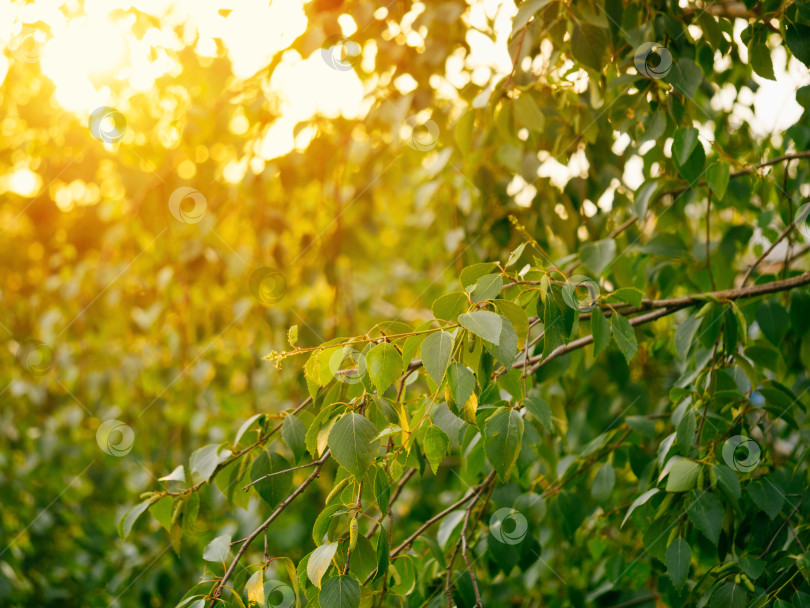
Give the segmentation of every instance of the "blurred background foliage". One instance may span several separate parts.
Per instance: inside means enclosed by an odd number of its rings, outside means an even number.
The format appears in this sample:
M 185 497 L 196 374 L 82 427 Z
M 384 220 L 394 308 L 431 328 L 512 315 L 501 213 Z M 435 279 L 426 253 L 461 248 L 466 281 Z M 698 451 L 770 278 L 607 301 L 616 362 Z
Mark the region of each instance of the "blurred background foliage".
M 307 395 L 301 366 L 291 363 L 278 370 L 260 357 L 284 347 L 287 327 L 298 324 L 301 347 L 364 331 L 380 320 L 421 321 L 434 298 L 458 288 L 459 269 L 478 260 L 500 259 L 530 235 L 557 261 L 573 261 L 583 245 L 603 239 L 637 215 L 645 219 L 624 230 L 610 280 L 654 297 L 732 287 L 739 271 L 777 237 L 807 193 L 807 162 L 776 166 L 732 180 L 710 228 L 715 247 L 710 274 L 705 265 L 705 188 L 662 196 L 704 176 L 672 165 L 670 140 L 677 126 L 696 125 L 706 157 L 737 172 L 785 153 L 805 150 L 810 139 L 807 86 L 806 3 L 719 4 L 706 12 L 686 3 L 575 0 L 571 3 L 473 1 L 372 3 L 336 0 L 231 3 L 87 2 L 7 4 L 0 33 L 7 47 L 0 61 L 0 267 L 0 464 L 0 603 L 12 606 L 158 606 L 179 597 L 200 577 L 200 550 L 224 521 L 223 500 L 213 488 L 205 496 L 197 536 L 186 537 L 178 555 L 152 521 L 123 543 L 114 526 L 129 504 L 202 444 L 224 441 L 253 413 L 279 411 Z M 633 411 L 652 412 L 674 372 L 642 343 L 639 366 L 630 371 L 616 350 L 586 374 L 560 378 L 563 364 L 544 367 L 538 378 L 570 418 L 566 441 L 584 445 L 619 405 L 633 402 Z M 632 53 L 646 41 L 660 41 L 675 59 L 669 80 L 640 77 Z M 98 449 L 96 430 L 107 419 L 121 419 L 135 432 L 133 450 L 120 459 Z M 304 503 L 281 522 L 276 543 L 294 552 L 317 509 Z M 98 141 L 88 126 L 93 110 L 113 106 L 127 122 L 120 142 Z M 168 203 L 179 187 L 195 188 L 206 200 L 199 222 L 178 222 Z M 34 374 L 17 357 L 26 340 L 40 340 L 54 359 L 42 375 Z M 277 273 L 270 298 L 250 287 L 256 271 Z M 260 506 L 254 501 L 236 520 L 254 521 Z M 661 322 L 659 339 L 672 338 Z

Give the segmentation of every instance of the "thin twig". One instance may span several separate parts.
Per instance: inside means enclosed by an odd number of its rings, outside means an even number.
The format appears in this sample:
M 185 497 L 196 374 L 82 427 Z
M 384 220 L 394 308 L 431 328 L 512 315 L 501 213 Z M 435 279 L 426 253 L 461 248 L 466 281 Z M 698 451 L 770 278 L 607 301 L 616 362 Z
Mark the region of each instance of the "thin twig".
M 235 570 L 240 560 L 252 541 L 268 527 L 289 505 L 298 496 L 316 479 L 323 465 L 330 456 L 330 452 L 327 448 L 322 457 L 317 462 L 315 470 L 311 473 L 309 477 L 298 486 L 257 529 L 248 536 L 244 540 L 234 559 L 217 585 L 211 595 L 212 599 L 209 605 L 209 608 L 214 606 L 223 589 Z
M 716 289 L 716 286 L 711 265 L 710 230 L 711 205 L 712 199 L 711 190 L 709 190 L 707 198 L 706 225 L 706 263 L 711 285 L 713 290 Z
M 796 505 L 782 523 L 770 540 L 768 544 L 763 551 L 759 556 L 760 560 L 765 554 L 767 554 L 776 539 L 787 524 L 800 507 L 802 501 L 798 501 Z
M 641 307 L 623 311 L 624 315 L 652 308 L 658 310 L 630 319 L 629 323 L 634 326 L 650 322 L 671 314 L 683 308 L 713 300 L 734 300 L 753 297 L 787 290 L 810 283 L 810 273 L 803 274 L 786 280 L 775 281 L 745 288 L 731 289 L 664 300 L 650 301 Z M 529 360 L 533 364 L 529 369 L 530 374 L 535 373 L 538 369 L 557 357 L 590 344 L 593 340 L 593 336 L 589 335 L 560 346 L 546 356 L 539 355 Z M 523 366 L 523 362 L 517 362 L 511 366 L 518 369 Z
M 398 483 L 397 487 L 389 500 L 389 514 L 391 510 L 391 506 L 396 501 L 405 485 L 416 472 L 416 468 L 411 468 L 402 478 Z M 370 538 L 376 530 L 376 528 L 381 524 L 375 521 L 366 535 L 367 538 Z
M 272 472 L 261 477 L 255 480 L 243 487 L 243 491 L 248 491 L 252 486 L 261 481 L 270 477 L 283 474 L 289 473 L 293 471 L 311 467 L 319 465 L 317 460 L 312 462 L 308 463 L 289 468 L 281 471 Z
M 439 513 L 430 518 L 402 543 L 390 553 L 390 557 L 394 557 L 407 548 L 428 528 L 442 519 L 451 512 L 463 505 L 473 498 L 480 486 L 487 484 L 496 473 L 493 471 L 482 484 L 473 488 L 472 491 Z
M 789 235 L 792 230 L 795 226 L 795 218 L 793 218 L 789 224 L 767 249 L 762 253 L 748 269 L 743 278 L 740 287 L 744 287 L 747 281 L 753 272 L 762 261 L 771 253 L 778 243 L 782 241 L 785 237 Z

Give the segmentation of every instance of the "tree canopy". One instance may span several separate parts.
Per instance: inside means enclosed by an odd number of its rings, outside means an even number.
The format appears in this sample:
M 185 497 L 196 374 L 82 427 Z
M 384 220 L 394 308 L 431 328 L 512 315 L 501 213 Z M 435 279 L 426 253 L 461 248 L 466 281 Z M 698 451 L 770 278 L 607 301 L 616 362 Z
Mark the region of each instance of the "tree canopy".
M 1 425 L 0 603 L 7 606 L 370 607 L 576 606 L 810 607 L 810 499 L 805 451 L 810 359 L 810 161 L 810 3 L 779 0 L 707 3 L 636 0 L 482 0 L 376 4 L 349 0 L 265 3 L 12 3 L 0 33 L 6 44 L 0 63 L 0 261 Z

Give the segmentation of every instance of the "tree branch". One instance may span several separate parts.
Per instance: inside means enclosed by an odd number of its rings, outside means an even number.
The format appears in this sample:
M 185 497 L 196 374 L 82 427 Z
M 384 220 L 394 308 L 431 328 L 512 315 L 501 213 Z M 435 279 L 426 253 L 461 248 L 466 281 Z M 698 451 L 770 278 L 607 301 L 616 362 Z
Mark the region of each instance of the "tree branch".
M 287 473 L 297 470 L 313 467 L 318 465 L 318 461 L 314 461 L 312 462 L 293 467 L 280 471 L 272 472 L 261 477 L 255 480 L 243 487 L 243 491 L 248 491 L 250 487 L 261 481 L 270 477 Z
M 466 503 L 476 495 L 479 489 L 489 483 L 495 475 L 495 471 L 492 471 L 488 477 L 480 484 L 472 489 L 468 494 L 428 520 L 421 526 L 410 536 L 390 553 L 390 558 L 394 557 L 407 548 L 428 528 L 435 523 L 443 518 L 450 513 Z
M 307 488 L 317 477 L 323 465 L 330 456 L 330 452 L 328 448 L 317 462 L 315 470 L 280 504 L 270 517 L 266 520 L 244 540 L 234 559 L 212 593 L 212 598 L 209 608 L 213 607 L 222 590 L 232 575 L 241 558 L 253 540 L 260 534 L 286 509 L 289 504 Z
M 266 434 L 245 448 L 234 453 L 224 461 L 217 465 L 208 480 L 203 480 L 187 489 L 174 493 L 168 492 L 167 494 L 172 496 L 192 493 L 210 481 L 222 470 L 230 464 L 246 453 L 259 446 L 264 444 L 270 437 L 282 428 L 283 422 L 278 424 Z M 299 412 L 313 401 L 312 396 L 308 397 L 291 411 L 286 415 L 293 415 Z
M 748 287 L 702 293 L 684 297 L 650 301 L 641 307 L 628 309 L 622 313 L 627 314 L 651 309 L 659 309 L 628 320 L 632 326 L 639 325 L 653 321 L 687 307 L 704 303 L 713 299 L 722 300 L 734 300 L 747 298 L 784 291 L 810 283 L 810 273 L 805 273 L 794 278 Z M 538 369 L 557 357 L 592 343 L 593 339 L 592 334 L 584 337 L 574 340 L 555 349 L 545 358 L 539 355 L 530 359 L 532 366 L 529 370 L 530 374 L 535 373 Z M 523 367 L 523 362 L 517 362 L 511 367 L 518 368 Z

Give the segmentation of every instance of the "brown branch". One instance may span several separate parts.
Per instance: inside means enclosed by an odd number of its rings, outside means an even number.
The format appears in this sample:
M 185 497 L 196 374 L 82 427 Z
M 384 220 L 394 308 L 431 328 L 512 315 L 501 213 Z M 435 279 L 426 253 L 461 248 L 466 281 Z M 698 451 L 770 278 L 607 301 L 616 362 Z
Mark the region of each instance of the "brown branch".
M 203 480 L 191 487 L 175 493 L 168 492 L 165 494 L 173 496 L 192 493 L 210 481 L 222 470 L 230 464 L 246 453 L 259 446 L 264 444 L 270 437 L 282 428 L 283 422 L 277 425 L 266 434 L 258 439 L 253 443 L 243 449 L 236 452 L 216 467 L 208 480 Z M 312 397 L 308 397 L 290 412 L 286 415 L 293 415 L 299 412 L 313 401 Z
M 731 179 L 752 173 L 761 168 L 777 164 L 781 162 L 810 157 L 810 150 L 801 152 L 783 155 L 730 173 L 729 178 Z M 680 194 L 690 189 L 707 185 L 706 180 L 701 180 L 696 183 L 665 191 L 657 194 L 654 198 L 654 201 L 668 195 L 675 195 Z M 614 238 L 620 234 L 639 219 L 636 215 L 627 220 L 610 234 L 607 238 Z
M 428 520 L 403 542 L 390 553 L 390 558 L 394 557 L 407 548 L 429 527 L 472 499 L 476 494 L 479 488 L 489 483 L 495 475 L 494 470 L 480 485 L 473 488 L 471 492 Z
M 470 521 L 472 511 L 485 489 L 490 488 L 487 497 L 487 503 L 492 489 L 492 481 L 495 479 L 493 471 L 488 477 L 478 488 L 473 500 L 467 507 L 460 537 L 455 546 L 447 566 L 445 580 L 445 594 L 447 598 L 448 608 L 452 608 L 452 591 L 451 580 L 453 564 L 460 549 L 464 560 L 466 568 L 471 579 L 476 599 L 476 608 L 480 608 L 483 605 L 481 599 L 476 577 L 472 569 L 472 565 L 469 559 L 466 536 Z M 473 525 L 477 524 L 482 510 L 477 517 Z
M 773 250 L 779 242 L 780 242 L 791 232 L 795 225 L 795 217 L 767 249 L 762 253 L 748 269 L 742 280 L 740 286 L 743 287 L 753 272 L 757 267 Z
M 734 178 L 753 173 L 758 169 L 777 164 L 781 162 L 797 159 L 810 157 L 810 150 L 801 152 L 783 155 L 770 160 L 759 163 L 730 173 L 729 177 Z M 666 195 L 672 195 L 679 194 L 695 187 L 705 186 L 707 183 L 704 179 L 693 184 L 680 187 L 676 189 L 665 191 L 657 195 L 656 199 Z
M 651 301 L 645 306 L 634 308 L 622 312 L 626 314 L 651 309 L 660 309 L 628 320 L 634 326 L 650 322 L 673 313 L 680 309 L 714 300 L 735 300 L 784 291 L 810 283 L 810 272 L 792 278 L 749 287 L 724 290 L 662 300 Z M 533 373 L 553 359 L 567 353 L 592 343 L 593 339 L 592 334 L 584 337 L 574 340 L 555 349 L 544 358 L 540 355 L 531 359 L 532 366 L 528 373 Z M 517 362 L 511 367 L 516 368 L 522 367 L 523 362 Z
M 711 213 L 711 205 L 712 199 L 711 192 L 709 190 L 707 198 L 706 225 L 706 264 L 712 289 L 716 289 L 715 281 L 711 265 L 710 231 L 711 227 L 710 221 Z
M 558 480 L 547 488 L 542 494 L 543 499 L 556 494 L 573 479 L 590 469 L 595 463 L 601 461 L 604 456 L 620 448 L 623 442 L 630 434 L 633 430 L 628 428 L 614 444 L 606 447 L 601 451 L 590 457 L 586 464 L 570 475 L 567 478 Z
M 390 513 L 392 504 L 396 501 L 405 485 L 416 472 L 416 468 L 411 468 L 398 483 L 397 487 L 389 500 L 389 507 L 388 512 Z M 371 537 L 380 524 L 375 520 L 366 536 L 367 538 Z
M 280 471 L 272 472 L 261 477 L 255 480 L 243 487 L 243 491 L 248 491 L 250 487 L 263 480 L 274 476 L 292 472 L 293 471 L 311 467 L 318 465 L 318 461 L 313 461 L 305 464 L 293 467 Z
M 248 536 L 244 540 L 234 559 L 217 585 L 211 595 L 212 599 L 209 608 L 213 607 L 222 590 L 232 575 L 241 558 L 253 540 L 267 528 L 289 505 L 298 496 L 316 479 L 323 465 L 330 456 L 330 452 L 327 448 L 322 457 L 317 462 L 315 470 L 311 473 L 309 477 L 298 486 L 257 529 Z

